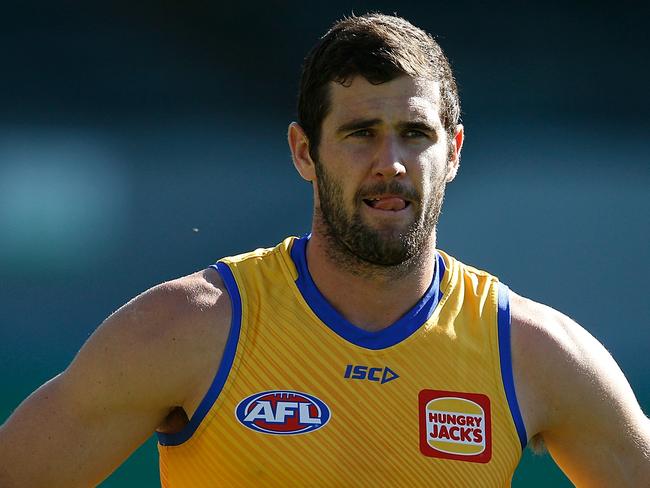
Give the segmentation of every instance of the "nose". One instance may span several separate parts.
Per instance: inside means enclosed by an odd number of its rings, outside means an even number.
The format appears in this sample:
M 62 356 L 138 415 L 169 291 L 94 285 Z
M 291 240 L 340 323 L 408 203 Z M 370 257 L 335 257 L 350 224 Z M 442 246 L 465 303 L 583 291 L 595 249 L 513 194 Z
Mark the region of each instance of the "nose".
M 373 170 L 375 175 L 385 178 L 394 178 L 406 173 L 406 167 L 404 161 L 403 154 L 399 143 L 395 137 L 385 137 L 379 145 L 375 157 L 374 166 Z

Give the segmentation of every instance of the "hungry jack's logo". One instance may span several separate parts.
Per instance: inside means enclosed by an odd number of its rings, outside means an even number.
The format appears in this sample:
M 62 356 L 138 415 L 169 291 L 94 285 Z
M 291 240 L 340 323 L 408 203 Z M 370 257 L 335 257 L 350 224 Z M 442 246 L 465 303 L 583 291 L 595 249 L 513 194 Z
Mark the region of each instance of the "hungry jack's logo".
M 491 458 L 492 447 L 491 430 L 490 403 L 489 399 L 486 395 L 474 393 L 466 393 L 436 390 L 422 390 L 419 394 L 419 416 L 420 450 L 424 456 L 480 463 L 487 463 Z

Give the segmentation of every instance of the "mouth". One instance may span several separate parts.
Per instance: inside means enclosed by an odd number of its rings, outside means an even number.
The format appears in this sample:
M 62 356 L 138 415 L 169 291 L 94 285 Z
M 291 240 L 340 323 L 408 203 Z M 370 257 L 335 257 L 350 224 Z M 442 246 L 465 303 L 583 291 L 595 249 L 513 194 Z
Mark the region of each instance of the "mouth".
M 363 201 L 366 205 L 374 209 L 383 211 L 396 212 L 401 211 L 407 208 L 411 205 L 410 201 L 399 196 L 395 195 L 382 195 L 369 198 L 364 198 Z

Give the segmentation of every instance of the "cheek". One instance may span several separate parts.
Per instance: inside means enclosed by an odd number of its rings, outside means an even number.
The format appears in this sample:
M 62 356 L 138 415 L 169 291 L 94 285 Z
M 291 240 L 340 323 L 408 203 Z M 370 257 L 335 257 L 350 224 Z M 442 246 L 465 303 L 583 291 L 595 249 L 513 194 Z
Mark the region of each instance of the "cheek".
M 376 151 L 372 144 L 351 144 L 343 149 L 340 156 L 341 160 L 345 161 L 348 165 L 361 165 L 368 164 L 374 158 Z
M 448 149 L 446 139 L 439 141 L 435 144 L 427 148 L 421 155 L 428 160 L 432 166 L 443 166 L 446 164 L 448 157 Z
M 353 170 L 350 166 L 329 163 L 320 171 L 320 188 L 321 194 L 326 193 L 329 198 L 336 198 L 338 203 L 346 202 L 354 198 L 358 189 L 358 181 Z M 320 160 L 322 165 L 323 159 Z M 316 181 L 315 186 L 319 183 Z
M 321 159 L 320 168 L 317 173 L 317 178 L 314 182 L 314 200 L 317 205 L 320 205 L 322 200 L 328 206 L 339 205 L 348 198 L 345 186 L 341 183 L 345 179 L 345 175 L 340 175 L 336 168 L 331 168 L 331 164 L 323 165 L 323 159 Z
M 445 179 L 447 172 L 447 155 L 446 150 L 438 145 L 430 148 L 421 155 L 420 161 L 424 180 L 434 184 Z

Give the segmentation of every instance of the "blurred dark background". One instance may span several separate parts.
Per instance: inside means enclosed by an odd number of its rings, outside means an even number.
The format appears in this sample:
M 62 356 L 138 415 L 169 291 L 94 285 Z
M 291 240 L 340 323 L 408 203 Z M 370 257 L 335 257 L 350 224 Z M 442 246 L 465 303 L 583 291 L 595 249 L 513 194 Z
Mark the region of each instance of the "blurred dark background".
M 650 125 L 648 8 L 625 2 L 404 2 L 242 2 L 226 4 L 187 0 L 183 2 L 27 2 L 3 4 L 0 13 L 0 349 L 1 384 L 0 422 L 35 388 L 65 368 L 87 336 L 115 308 L 153 284 L 198 270 L 221 256 L 275 244 L 287 234 L 302 234 L 310 229 L 311 189 L 294 173 L 285 141 L 286 125 L 295 118 L 295 100 L 301 62 L 307 50 L 334 20 L 352 12 L 395 12 L 434 34 L 451 60 L 460 88 L 467 137 L 459 177 L 449 188 L 439 231 L 439 246 L 464 261 L 493 272 L 518 292 L 553 306 L 573 317 L 604 343 L 621 365 L 646 412 L 650 409 L 650 312 L 647 279 L 650 274 Z M 158 482 L 156 445 L 152 439 L 103 485 L 107 487 L 155 486 Z M 547 457 L 526 454 L 513 486 L 572 486 Z

